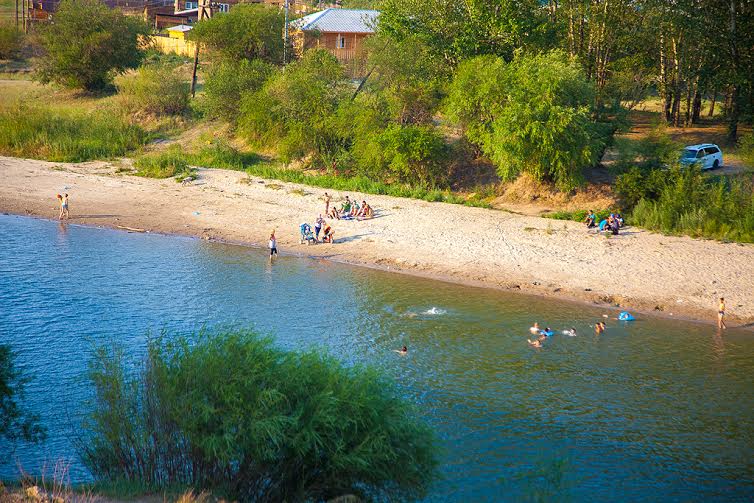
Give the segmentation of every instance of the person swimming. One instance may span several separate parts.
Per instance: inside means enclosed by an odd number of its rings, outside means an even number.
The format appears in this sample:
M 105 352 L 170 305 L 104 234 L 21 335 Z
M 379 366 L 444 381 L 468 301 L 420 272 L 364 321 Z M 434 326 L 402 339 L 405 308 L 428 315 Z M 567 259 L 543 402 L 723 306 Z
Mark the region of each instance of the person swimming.
M 535 322 L 531 328 L 529 329 L 532 334 L 539 334 L 541 329 L 540 328 L 538 324 L 538 322 Z
M 542 344 L 541 339 L 536 339 L 532 341 L 531 339 L 527 339 L 528 343 L 533 347 L 537 348 L 541 348 L 542 346 Z
M 604 332 L 604 325 L 602 322 L 598 322 L 600 323 L 595 324 L 595 332 L 596 334 L 600 334 Z
M 404 345 L 401 350 L 393 350 L 397 353 L 402 355 L 406 355 L 408 351 L 406 345 Z
M 577 335 L 575 328 L 572 327 L 570 330 L 565 330 L 564 329 L 563 334 L 566 335 L 573 337 Z

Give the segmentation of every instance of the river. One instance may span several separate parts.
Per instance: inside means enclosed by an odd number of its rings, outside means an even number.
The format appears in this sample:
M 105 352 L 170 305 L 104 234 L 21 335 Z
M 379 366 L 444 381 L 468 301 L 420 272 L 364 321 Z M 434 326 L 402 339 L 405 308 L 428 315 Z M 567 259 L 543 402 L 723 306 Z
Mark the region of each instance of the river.
M 143 353 L 147 331 L 191 332 L 204 326 L 233 325 L 272 334 L 280 346 L 288 348 L 320 347 L 344 361 L 373 364 L 395 379 L 406 398 L 414 402 L 439 435 L 443 448 L 442 478 L 434 487 L 428 501 L 514 501 L 518 500 L 627 501 L 751 501 L 754 496 L 754 341 L 751 332 L 733 329 L 721 336 L 713 326 L 644 316 L 631 323 L 609 321 L 607 332 L 597 337 L 590 326 L 604 314 L 617 315 L 602 308 L 462 286 L 302 257 L 281 256 L 271 266 L 263 250 L 186 238 L 121 232 L 0 214 L 0 342 L 9 343 L 18 354 L 18 365 L 31 377 L 26 404 L 40 416 L 49 433 L 43 445 L 17 445 L 14 451 L 0 441 L 0 478 L 16 478 L 19 464 L 32 473 L 59 459 L 71 460 L 71 480 L 86 481 L 89 475 L 76 458 L 74 443 L 91 388 L 85 374 L 94 345 L 117 340 L 136 358 Z M 560 330 L 575 327 L 579 336 L 556 335 L 541 349 L 530 348 L 526 341 L 532 321 Z M 391 351 L 406 344 L 410 354 L 403 358 Z

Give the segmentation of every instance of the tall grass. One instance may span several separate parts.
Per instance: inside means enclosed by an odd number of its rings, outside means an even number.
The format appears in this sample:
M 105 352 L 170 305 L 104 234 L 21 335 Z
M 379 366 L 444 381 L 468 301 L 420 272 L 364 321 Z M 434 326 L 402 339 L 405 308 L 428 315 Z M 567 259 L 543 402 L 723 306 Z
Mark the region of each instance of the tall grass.
M 292 353 L 274 347 L 271 340 L 247 331 L 221 331 L 188 337 L 166 335 L 148 340 L 147 355 L 139 366 L 125 360 L 123 351 L 99 349 L 89 371 L 96 393 L 79 448 L 82 459 L 96 479 L 134 481 L 157 488 L 181 485 L 244 501 L 321 501 L 352 493 L 369 500 L 414 500 L 423 498 L 436 475 L 437 457 L 434 435 L 407 402 L 400 398 L 397 389 L 374 369 L 343 364 L 318 352 Z
M 145 177 L 162 179 L 165 178 L 176 177 L 176 181 L 181 181 L 186 178 L 194 175 L 195 170 L 189 166 L 189 165 L 179 146 L 172 146 L 164 151 L 145 155 L 138 158 L 134 163 L 137 169 L 137 175 Z
M 339 174 L 315 174 L 293 169 L 288 169 L 269 163 L 263 158 L 254 154 L 243 153 L 222 141 L 216 141 L 192 154 L 184 154 L 186 160 L 189 164 L 204 167 L 241 170 L 252 176 L 336 190 L 374 194 L 417 199 L 434 202 L 442 202 L 490 208 L 484 194 L 477 194 L 467 197 L 452 192 L 448 190 L 397 183 L 387 183 L 363 176 L 347 176 Z
M 149 134 L 139 127 L 104 113 L 88 113 L 23 106 L 0 108 L 0 154 L 19 157 L 34 158 L 59 162 L 79 162 L 100 159 L 107 159 L 125 155 L 137 149 L 150 139 Z
M 754 183 L 750 176 L 713 178 L 703 175 L 699 169 L 675 167 L 665 172 L 663 177 L 652 177 L 652 186 L 645 188 L 647 195 L 638 201 L 632 211 L 630 217 L 633 223 L 651 230 L 655 230 L 670 234 L 678 234 L 722 240 L 754 243 Z

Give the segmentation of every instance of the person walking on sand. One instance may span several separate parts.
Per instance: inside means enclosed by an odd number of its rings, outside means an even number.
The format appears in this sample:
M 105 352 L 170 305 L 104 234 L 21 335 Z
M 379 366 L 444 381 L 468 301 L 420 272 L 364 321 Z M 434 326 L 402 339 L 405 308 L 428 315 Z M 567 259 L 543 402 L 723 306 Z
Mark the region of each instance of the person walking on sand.
M 59 220 L 62 220 L 64 218 L 68 219 L 70 218 L 68 202 L 69 195 L 66 192 L 63 197 L 59 194 L 57 195 L 58 201 L 59 199 L 60 207 Z
M 725 311 L 725 306 L 724 299 L 722 296 L 719 300 L 718 313 L 718 328 L 721 329 L 727 329 L 727 327 L 724 321 Z
M 325 211 L 325 215 L 329 215 L 329 208 L 332 197 L 326 191 L 324 194 L 325 204 L 326 206 Z
M 273 230 L 270 236 L 269 241 L 270 257 L 270 261 L 272 261 L 273 255 L 277 255 L 278 251 L 276 246 L 276 242 L 275 231 Z
M 317 219 L 316 219 L 314 228 L 315 234 L 315 238 L 318 242 L 319 240 L 319 235 L 322 229 L 322 227 L 325 221 L 324 220 L 321 214 L 320 214 Z

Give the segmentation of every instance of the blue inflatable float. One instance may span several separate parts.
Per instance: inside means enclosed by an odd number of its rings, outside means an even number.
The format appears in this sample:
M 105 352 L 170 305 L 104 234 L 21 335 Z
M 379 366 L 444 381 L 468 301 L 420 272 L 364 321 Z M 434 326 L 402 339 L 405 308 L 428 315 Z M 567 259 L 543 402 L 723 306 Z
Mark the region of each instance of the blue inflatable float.
M 624 311 L 619 314 L 618 319 L 618 320 L 623 321 L 633 321 L 635 320 L 634 316 L 629 313 Z
M 551 330 L 547 331 L 543 330 L 540 330 L 540 335 L 543 335 L 547 337 L 550 337 L 554 335 L 554 332 Z

